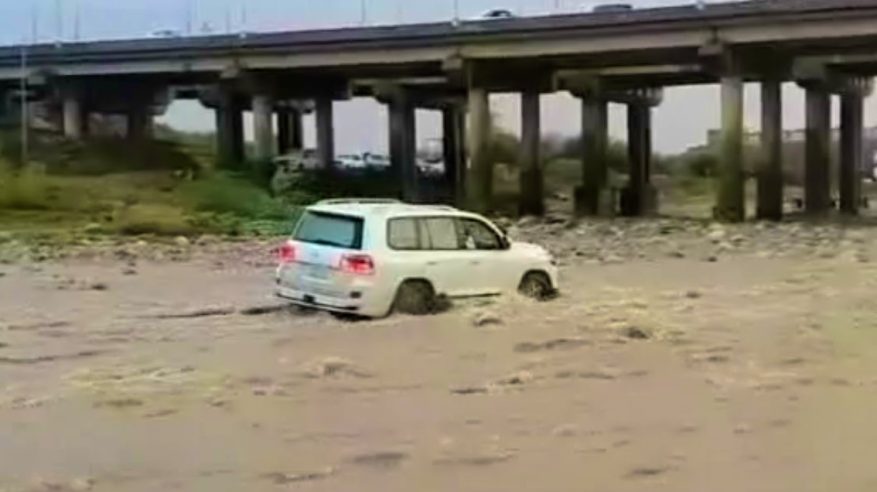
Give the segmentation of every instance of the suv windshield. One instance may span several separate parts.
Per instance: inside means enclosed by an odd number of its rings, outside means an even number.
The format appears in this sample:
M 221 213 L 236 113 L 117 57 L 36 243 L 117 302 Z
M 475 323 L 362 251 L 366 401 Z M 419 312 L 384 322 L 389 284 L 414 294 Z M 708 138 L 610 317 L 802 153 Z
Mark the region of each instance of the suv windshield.
M 362 241 L 363 219 L 356 217 L 311 211 L 307 211 L 302 217 L 294 235 L 296 241 L 330 246 L 349 249 L 361 249 Z

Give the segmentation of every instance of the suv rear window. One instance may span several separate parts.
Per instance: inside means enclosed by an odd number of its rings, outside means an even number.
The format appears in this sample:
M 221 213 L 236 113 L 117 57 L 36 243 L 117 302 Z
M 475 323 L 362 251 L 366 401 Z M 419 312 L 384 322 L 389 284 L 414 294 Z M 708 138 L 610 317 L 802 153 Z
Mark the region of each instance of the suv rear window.
M 363 218 L 311 211 L 306 211 L 298 224 L 294 237 L 296 241 L 349 249 L 362 249 Z

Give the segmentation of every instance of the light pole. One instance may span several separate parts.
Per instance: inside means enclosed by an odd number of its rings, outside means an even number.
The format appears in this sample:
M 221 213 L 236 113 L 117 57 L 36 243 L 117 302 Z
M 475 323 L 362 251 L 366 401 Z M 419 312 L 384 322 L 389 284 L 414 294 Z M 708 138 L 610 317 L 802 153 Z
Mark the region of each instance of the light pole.
M 367 11 L 366 0 L 360 0 L 360 15 L 361 13 L 360 24 L 361 26 L 365 26 L 367 23 Z

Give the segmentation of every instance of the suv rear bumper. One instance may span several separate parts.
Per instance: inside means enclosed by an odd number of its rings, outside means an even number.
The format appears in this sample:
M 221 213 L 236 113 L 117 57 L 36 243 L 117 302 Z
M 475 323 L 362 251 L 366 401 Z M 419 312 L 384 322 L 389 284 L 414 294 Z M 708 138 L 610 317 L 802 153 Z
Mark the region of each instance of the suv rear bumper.
M 340 313 L 356 314 L 369 317 L 381 317 L 387 314 L 387 310 L 375 305 L 375 303 L 370 301 L 371 297 L 368 292 L 364 292 L 362 298 L 358 299 L 348 298 L 341 298 L 317 294 L 309 292 L 292 289 L 281 286 L 277 286 L 275 292 L 277 297 L 288 301 L 299 306 Z
M 361 303 L 354 299 L 343 299 L 296 290 L 282 287 L 278 287 L 275 292 L 278 297 L 300 305 L 308 306 L 330 310 L 336 310 L 342 312 L 358 312 L 361 308 Z

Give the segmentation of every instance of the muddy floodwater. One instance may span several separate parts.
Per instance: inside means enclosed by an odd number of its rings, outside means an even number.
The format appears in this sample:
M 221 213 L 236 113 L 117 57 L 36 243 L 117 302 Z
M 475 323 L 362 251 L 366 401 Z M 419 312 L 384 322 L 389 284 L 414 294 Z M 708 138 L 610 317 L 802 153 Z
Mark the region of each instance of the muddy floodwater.
M 579 227 L 561 224 L 530 224 L 515 233 L 547 244 L 561 258 L 563 290 L 559 299 L 541 304 L 515 297 L 459 302 L 443 314 L 352 323 L 297 309 L 279 309 L 271 294 L 272 271 L 267 243 L 241 249 L 186 245 L 187 253 L 156 258 L 150 246 L 120 254 L 82 255 L 36 263 L 23 260 L 0 265 L 0 491 L 517 491 L 877 491 L 877 424 L 877 229 L 835 226 L 721 227 L 598 223 Z

